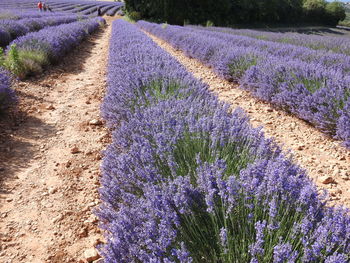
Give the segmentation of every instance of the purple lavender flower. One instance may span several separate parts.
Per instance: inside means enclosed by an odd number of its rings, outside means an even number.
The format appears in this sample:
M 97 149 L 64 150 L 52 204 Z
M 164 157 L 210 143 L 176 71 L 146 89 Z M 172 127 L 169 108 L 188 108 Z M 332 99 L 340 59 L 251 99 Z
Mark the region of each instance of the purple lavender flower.
M 10 78 L 9 73 L 4 70 L 1 67 L 0 69 L 0 111 L 7 109 L 10 105 L 14 104 L 17 100 L 15 93 L 10 87 L 11 87 L 11 82 Z

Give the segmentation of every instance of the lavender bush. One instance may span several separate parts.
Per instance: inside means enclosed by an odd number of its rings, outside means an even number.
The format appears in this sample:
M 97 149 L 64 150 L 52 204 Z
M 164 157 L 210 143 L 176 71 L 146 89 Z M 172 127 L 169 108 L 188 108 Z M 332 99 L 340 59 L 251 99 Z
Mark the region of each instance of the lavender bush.
M 184 51 L 186 55 L 196 58 L 210 66 L 222 77 L 229 80 L 238 81 L 242 87 L 252 91 L 253 95 L 298 116 L 314 125 L 322 131 L 338 139 L 343 140 L 345 145 L 349 145 L 350 138 L 347 131 L 350 127 L 342 128 L 348 124 L 342 116 L 347 113 L 343 110 L 350 93 L 350 80 L 347 75 L 349 68 L 350 57 L 344 56 L 322 51 L 316 51 L 303 47 L 258 40 L 243 36 L 236 36 L 219 32 L 213 32 L 178 26 L 163 26 L 139 20 L 138 25 L 142 28 L 164 39 L 176 48 Z
M 274 32 L 253 30 L 245 29 L 235 29 L 220 27 L 209 27 L 189 26 L 196 29 L 227 33 L 235 35 L 240 35 L 252 37 L 257 39 L 270 41 L 274 42 L 285 43 L 291 44 L 299 46 L 304 46 L 316 50 L 323 49 L 335 52 L 336 53 L 342 53 L 350 56 L 350 44 L 349 39 L 345 36 L 339 36 L 335 37 L 322 35 L 323 36 L 308 34 L 292 32 Z
M 6 110 L 6 109 L 17 101 L 14 91 L 9 87 L 11 87 L 11 83 L 9 73 L 0 67 L 0 112 Z
M 46 27 L 54 26 L 64 24 L 75 22 L 82 19 L 75 15 L 74 16 L 70 15 L 70 16 L 47 17 L 37 18 L 29 18 L 21 19 L 16 21 L 10 20 L 0 20 L 0 35 L 2 31 L 5 37 L 1 39 L 0 46 L 5 47 L 13 40 L 30 32 L 38 31 Z
M 18 54 L 18 58 L 16 62 L 17 70 L 16 74 L 22 77 L 39 70 L 40 71 L 42 66 L 50 62 L 55 62 L 73 48 L 77 46 L 84 38 L 99 28 L 101 24 L 105 23 L 104 18 L 94 18 L 92 19 L 65 24 L 64 24 L 43 29 L 37 32 L 30 33 L 18 38 L 12 42 L 11 42 L 7 51 L 7 61 L 11 61 L 12 56 L 10 50 L 16 51 Z
M 43 17 L 54 16 L 64 14 L 68 15 L 73 13 L 77 14 L 86 15 L 93 14 L 96 9 L 100 7 L 103 14 L 108 10 L 111 10 L 110 15 L 114 15 L 119 8 L 125 4 L 121 2 L 92 1 L 84 1 L 80 0 L 76 1 L 67 0 L 63 0 L 51 2 L 48 3 L 53 10 L 53 12 L 39 12 L 37 9 L 37 1 L 17 0 L 11 0 L 9 1 L 5 1 L 0 3 L 0 19 L 4 18 L 7 19 L 15 19 L 29 17 L 31 18 L 36 17 Z
M 105 262 L 310 262 L 348 262 L 350 249 L 350 219 L 346 210 L 339 208 L 328 208 L 303 170 L 293 163 L 289 157 L 284 155 L 271 139 L 266 139 L 260 130 L 252 128 L 246 115 L 240 108 L 230 113 L 228 105 L 221 103 L 208 91 L 208 87 L 194 78 L 175 59 L 171 57 L 134 26 L 119 19 L 113 23 L 110 53 L 107 93 L 102 108 L 105 119 L 114 130 L 112 143 L 106 151 L 103 163 L 102 187 L 100 191 L 103 202 L 98 213 L 105 229 L 107 243 L 101 249 Z

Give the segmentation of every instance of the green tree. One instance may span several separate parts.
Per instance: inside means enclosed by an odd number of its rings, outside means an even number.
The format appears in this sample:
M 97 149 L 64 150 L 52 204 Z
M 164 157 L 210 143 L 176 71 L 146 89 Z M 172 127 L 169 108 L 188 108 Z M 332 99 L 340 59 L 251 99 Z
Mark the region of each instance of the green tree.
M 325 0 L 307 0 L 305 1 L 304 2 L 303 7 L 305 15 L 305 20 L 308 22 L 312 22 L 321 23 L 324 21 L 325 17 L 325 10 L 327 3 Z
M 327 23 L 331 25 L 337 25 L 338 23 L 346 18 L 346 14 L 344 6 L 339 2 L 330 2 L 332 3 L 328 3 L 325 9 L 326 15 L 326 23 Z

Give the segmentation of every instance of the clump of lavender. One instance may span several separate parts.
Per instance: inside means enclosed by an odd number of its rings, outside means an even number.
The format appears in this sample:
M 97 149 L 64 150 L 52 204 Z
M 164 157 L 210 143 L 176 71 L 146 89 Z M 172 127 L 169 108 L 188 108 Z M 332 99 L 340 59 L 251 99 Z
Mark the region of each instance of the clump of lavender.
M 17 38 L 8 45 L 6 52 L 7 54 L 5 64 L 7 68 L 18 76 L 22 78 L 29 74 L 40 72 L 44 66 L 51 62 L 56 62 L 63 56 L 73 48 L 80 44 L 84 38 L 100 27 L 100 23 L 104 23 L 104 19 L 99 17 L 99 18 L 86 19 L 82 21 L 77 21 L 77 17 L 73 18 L 62 19 L 61 21 L 56 21 L 59 25 L 41 29 L 42 30 L 36 32 L 32 32 Z M 76 21 L 68 24 L 59 24 L 64 21 Z M 17 55 L 14 61 L 12 54 L 15 49 Z
M 335 262 L 348 262 L 350 250 L 350 218 L 344 209 L 326 207 L 316 188 L 302 169 L 293 163 L 290 157 L 284 155 L 272 140 L 266 139 L 260 130 L 251 128 L 247 117 L 242 110 L 229 111 L 228 106 L 220 102 L 206 90 L 206 86 L 197 81 L 180 65 L 134 26 L 124 21 L 114 21 L 111 44 L 108 87 L 103 107 L 104 115 L 110 126 L 114 128 L 113 142 L 106 151 L 102 167 L 103 173 L 100 192 L 103 203 L 99 211 L 102 226 L 106 231 L 106 245 L 101 249 L 105 262 Z
M 0 68 L 0 111 L 6 110 L 6 109 L 17 101 L 17 97 L 16 99 L 15 93 L 11 88 L 11 81 L 8 71 L 7 73 L 4 69 Z

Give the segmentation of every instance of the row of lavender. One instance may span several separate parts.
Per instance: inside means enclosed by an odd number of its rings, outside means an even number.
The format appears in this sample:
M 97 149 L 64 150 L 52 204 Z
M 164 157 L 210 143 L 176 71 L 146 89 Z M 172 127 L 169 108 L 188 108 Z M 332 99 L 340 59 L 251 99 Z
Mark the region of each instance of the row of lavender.
M 30 33 L 18 38 L 9 44 L 10 46 L 15 45 L 19 52 L 43 53 L 49 61 L 56 61 L 73 48 L 80 44 L 82 40 L 95 31 L 101 26 L 105 24 L 105 19 L 98 17 L 90 19 L 55 26 L 43 29 L 37 32 Z
M 134 26 L 120 19 L 113 24 L 108 71 L 108 87 L 102 110 L 108 125 L 113 128 L 113 141 L 106 151 L 102 166 L 101 193 L 102 204 L 98 212 L 108 241 L 101 249 L 105 262 L 271 262 L 279 263 L 290 262 L 311 262 L 344 263 L 350 261 L 350 218 L 345 210 L 327 207 L 302 169 L 292 163 L 291 159 L 283 154 L 273 141 L 266 139 L 261 131 L 251 127 L 245 113 L 238 109 L 231 113 L 228 106 L 208 92 L 208 87 L 193 77 L 175 59 L 165 52 Z
M 320 49 L 324 49 L 328 51 L 350 55 L 350 39 L 346 36 L 341 35 L 336 37 L 332 36 L 323 35 L 321 36 L 317 35 L 292 32 L 284 32 L 286 33 L 276 32 L 264 31 L 244 29 L 236 29 L 221 27 L 204 27 L 190 26 L 196 29 L 227 33 L 235 35 L 240 35 L 252 37 L 257 39 L 270 41 L 283 43 L 287 43 L 300 46 L 304 46 L 309 48 L 318 50 Z
M 346 146 L 350 148 L 350 79 L 348 73 L 350 69 L 350 57 L 325 51 L 317 51 L 298 46 L 259 40 L 243 36 L 236 36 L 219 32 L 212 32 L 177 26 L 163 26 L 139 20 L 138 25 L 142 28 L 164 39 L 177 48 L 183 51 L 189 56 L 196 58 L 210 66 L 225 79 L 239 81 L 242 87 L 251 91 L 254 95 L 263 100 L 271 103 L 311 123 L 325 133 L 343 141 Z
M 11 88 L 11 80 L 9 72 L 6 71 L 0 67 L 0 113 L 5 110 L 17 101 L 17 99 L 14 92 Z
M 37 32 L 29 33 L 14 40 L 10 45 L 5 54 L 0 53 L 0 76 L 1 83 L 0 88 L 0 111 L 5 109 L 16 101 L 14 93 L 10 88 L 11 83 L 10 78 L 10 74 L 3 69 L 1 67 L 5 67 L 13 73 L 20 77 L 23 77 L 29 74 L 41 71 L 44 66 L 50 63 L 57 61 L 65 55 L 69 51 L 78 45 L 83 39 L 96 30 L 106 21 L 102 18 L 93 18 L 66 24 L 45 28 Z
M 106 14 L 109 15 L 114 16 L 117 11 L 125 4 L 121 2 L 92 1 L 64 1 L 54 1 L 49 3 L 50 9 L 55 12 L 75 13 L 83 15 L 97 14 L 97 9 L 100 8 L 102 14 Z M 13 1 L 7 1 L 4 3 L 0 3 L 0 9 L 5 9 L 11 12 L 18 10 L 35 10 L 37 13 L 37 1 L 12 0 Z
M 61 15 L 57 16 L 53 16 L 34 18 L 25 18 L 18 20 L 13 21 L 12 19 L 6 19 L 0 20 L 0 47 L 5 47 L 12 41 L 19 37 L 29 33 L 30 32 L 38 31 L 46 27 L 54 26 L 62 24 L 66 24 L 74 22 L 80 20 L 89 18 L 87 17 L 79 17 L 76 15 Z

